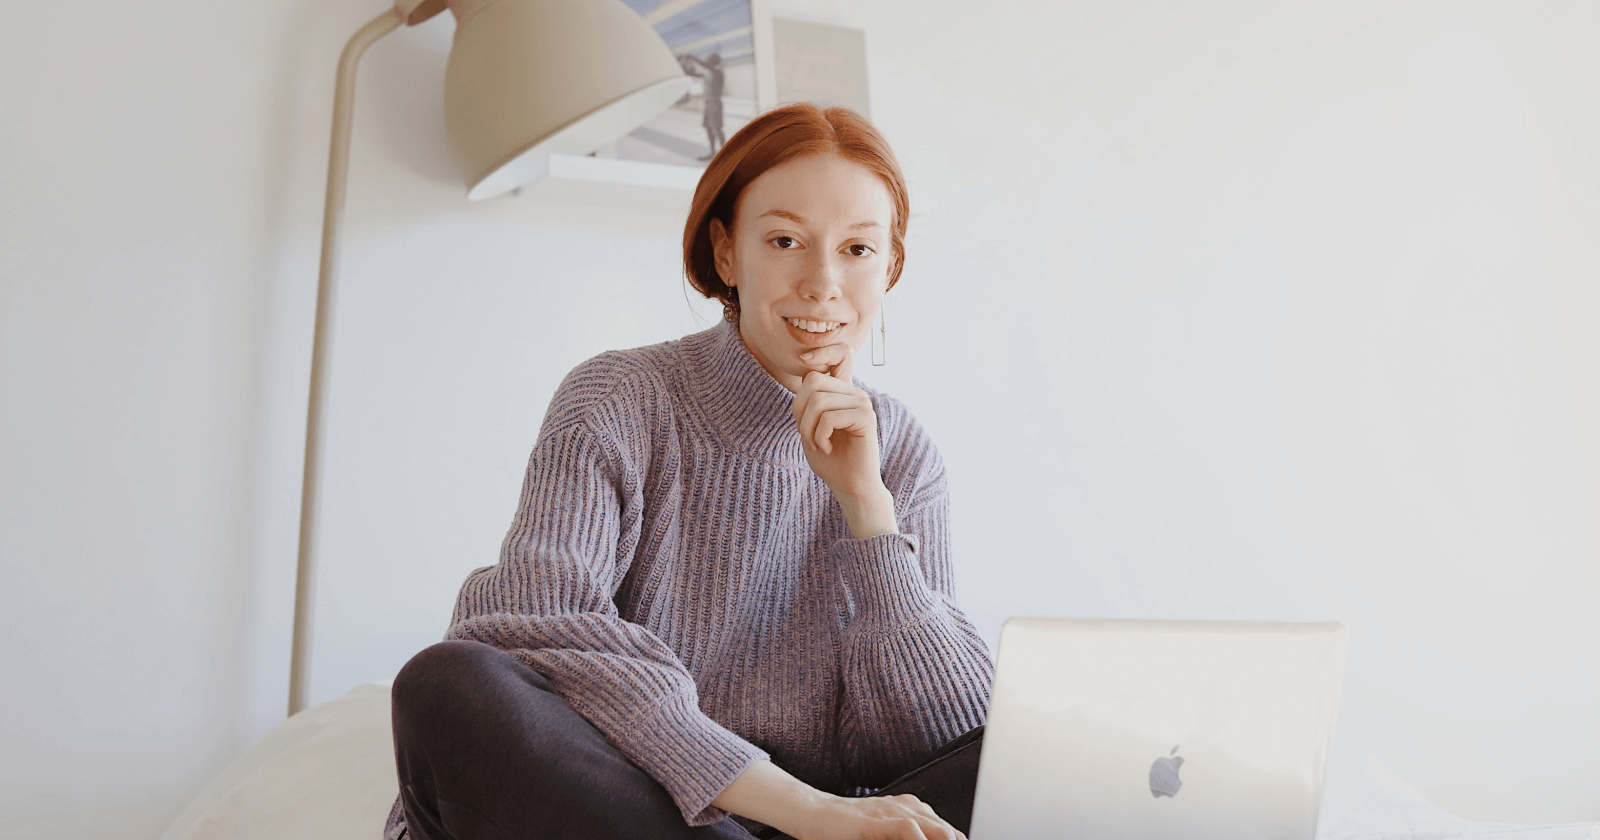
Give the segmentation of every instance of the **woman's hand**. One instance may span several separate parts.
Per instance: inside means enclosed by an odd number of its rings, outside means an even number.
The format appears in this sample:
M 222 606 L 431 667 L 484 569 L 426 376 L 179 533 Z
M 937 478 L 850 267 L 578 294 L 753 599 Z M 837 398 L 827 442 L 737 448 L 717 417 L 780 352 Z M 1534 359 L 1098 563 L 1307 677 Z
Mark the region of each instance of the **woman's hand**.
M 965 836 L 938 816 L 931 807 L 910 793 L 895 796 L 855 798 L 835 797 L 814 812 L 813 823 L 793 835 L 800 840 L 965 840 Z
M 868 394 L 852 384 L 854 353 L 848 344 L 839 343 L 820 347 L 801 358 L 814 368 L 803 376 L 792 406 L 809 466 L 828 485 L 840 503 L 855 538 L 899 531 L 894 519 L 892 496 L 882 483 L 876 417 Z
M 943 820 L 926 804 L 909 794 L 884 797 L 846 798 L 822 792 L 802 782 L 769 761 L 760 761 L 748 768 L 713 801 L 717 807 L 775 827 L 799 840 L 965 840 L 965 836 Z

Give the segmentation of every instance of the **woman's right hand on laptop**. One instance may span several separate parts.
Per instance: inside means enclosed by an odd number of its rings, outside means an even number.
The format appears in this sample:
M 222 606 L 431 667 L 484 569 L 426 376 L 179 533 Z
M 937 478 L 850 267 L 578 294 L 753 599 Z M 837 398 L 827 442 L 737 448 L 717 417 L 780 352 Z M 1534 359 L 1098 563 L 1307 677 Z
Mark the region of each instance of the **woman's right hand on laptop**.
M 770 761 L 760 761 L 748 768 L 713 801 L 717 807 L 774 827 L 800 840 L 966 840 L 964 835 L 937 816 L 933 809 L 911 794 L 862 798 L 843 797 L 818 790 L 797 779 Z
M 821 807 L 817 814 L 817 822 L 813 830 L 795 835 L 800 840 L 965 840 L 965 836 L 940 818 L 931 807 L 910 793 L 892 796 L 854 798 L 832 797 L 837 801 Z

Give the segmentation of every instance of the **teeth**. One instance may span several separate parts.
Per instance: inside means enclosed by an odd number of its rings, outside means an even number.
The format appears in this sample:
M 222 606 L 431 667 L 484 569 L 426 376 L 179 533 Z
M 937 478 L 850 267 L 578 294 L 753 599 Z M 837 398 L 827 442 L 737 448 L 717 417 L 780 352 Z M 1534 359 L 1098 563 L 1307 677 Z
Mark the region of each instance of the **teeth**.
M 818 333 L 830 331 L 839 326 L 839 322 L 824 322 L 802 319 L 791 319 L 785 319 L 792 325 L 809 332 L 814 332 Z

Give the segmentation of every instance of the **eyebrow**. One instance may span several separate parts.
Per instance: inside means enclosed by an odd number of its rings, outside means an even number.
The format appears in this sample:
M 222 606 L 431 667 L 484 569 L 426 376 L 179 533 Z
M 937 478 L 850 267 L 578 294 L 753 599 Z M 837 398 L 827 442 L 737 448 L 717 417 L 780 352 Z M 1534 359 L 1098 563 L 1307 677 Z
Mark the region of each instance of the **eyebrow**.
M 758 215 L 757 219 L 769 216 L 774 216 L 789 220 L 799 224 L 805 224 L 806 220 L 800 215 L 782 209 L 773 209 Z M 848 229 L 884 228 L 878 221 L 864 221 L 850 225 Z

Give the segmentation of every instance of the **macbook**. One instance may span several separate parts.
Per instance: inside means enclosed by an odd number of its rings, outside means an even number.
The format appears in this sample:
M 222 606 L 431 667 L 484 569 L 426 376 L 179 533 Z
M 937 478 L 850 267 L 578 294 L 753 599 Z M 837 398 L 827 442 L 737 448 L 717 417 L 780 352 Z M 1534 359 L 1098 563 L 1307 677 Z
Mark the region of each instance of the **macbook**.
M 991 708 L 983 743 L 970 837 L 974 840 L 1032 840 L 1037 837 L 1093 840 L 1314 840 L 1324 773 L 1338 705 L 1347 644 L 1344 624 L 1323 623 L 1015 618 L 1002 628 Z

